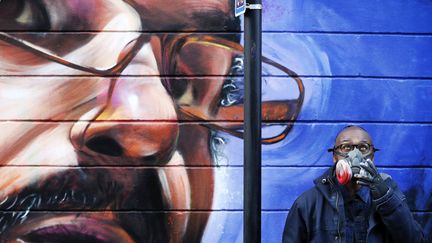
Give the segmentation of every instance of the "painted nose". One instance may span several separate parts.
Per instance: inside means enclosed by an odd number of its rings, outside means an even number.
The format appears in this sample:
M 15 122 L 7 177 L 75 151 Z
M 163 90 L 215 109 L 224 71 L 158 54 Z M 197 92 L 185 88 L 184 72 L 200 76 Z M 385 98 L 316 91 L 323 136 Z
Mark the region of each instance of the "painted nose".
M 113 163 L 117 161 L 121 163 L 150 165 L 167 163 L 174 153 L 179 132 L 176 111 L 172 100 L 158 78 L 146 78 L 145 80 L 141 79 L 118 79 L 112 89 L 105 97 L 98 97 L 102 103 L 106 104 L 91 122 L 84 127 L 80 135 L 79 147 L 85 156 L 89 156 L 97 157 L 98 161 L 102 161 L 108 163 Z M 94 163 L 94 159 L 85 159 L 82 161 L 93 161 L 87 163 Z

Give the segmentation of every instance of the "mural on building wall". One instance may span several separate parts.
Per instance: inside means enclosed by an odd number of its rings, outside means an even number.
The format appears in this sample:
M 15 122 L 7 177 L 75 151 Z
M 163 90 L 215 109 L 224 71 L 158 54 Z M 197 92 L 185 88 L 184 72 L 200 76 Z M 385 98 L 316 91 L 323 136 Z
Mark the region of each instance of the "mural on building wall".
M 347 124 L 357 124 L 366 128 L 381 151 L 375 154 L 375 161 L 380 171 L 392 175 L 407 198 L 407 202 L 415 218 L 422 226 L 426 235 L 431 235 L 432 229 L 432 162 L 432 151 L 427 143 L 432 133 L 431 125 L 432 117 L 432 83 L 431 56 L 425 53 L 432 52 L 431 37 L 432 27 L 424 25 L 432 20 L 432 6 L 431 2 L 417 1 L 402 2 L 389 0 L 381 1 L 345 2 L 339 1 L 264 1 L 263 20 L 263 50 L 265 54 L 295 70 L 302 78 L 306 91 L 304 104 L 296 124 L 287 138 L 280 143 L 263 147 L 263 242 L 280 242 L 286 215 L 296 197 L 313 185 L 312 180 L 322 174 L 331 163 L 331 155 L 324 150 L 333 145 L 336 133 Z M 283 82 L 283 76 L 268 76 L 267 81 L 274 84 Z
M 0 0 L 0 118 L 1 141 L 0 162 L 0 226 L 1 242 L 200 242 L 207 226 L 210 232 L 217 225 L 225 225 L 225 220 L 213 220 L 213 226 L 207 224 L 212 211 L 218 209 L 214 197 L 222 190 L 216 170 L 230 160 L 220 148 L 227 142 L 218 132 L 234 138 L 242 138 L 243 50 L 240 41 L 240 20 L 233 18 L 232 1 L 180 1 L 172 2 L 145 0 L 130 1 L 110 0 L 72 0 L 56 1 Z M 264 102 L 263 117 L 267 120 L 296 120 L 304 98 L 303 82 L 290 69 L 267 58 L 266 66 L 291 77 L 285 93 L 294 93 Z M 273 144 L 284 139 L 292 128 L 290 123 L 264 138 L 262 143 Z M 227 35 L 202 31 L 231 31 Z M 209 235 L 215 242 L 221 236 Z
M 234 1 L 206 0 L 159 1 L 155 0 L 1 0 L 0 8 L 0 242 L 242 242 L 242 168 L 243 70 L 241 20 L 233 16 Z M 325 1 L 264 1 L 263 66 L 263 242 L 279 242 L 286 215 L 294 199 L 312 183 L 331 163 L 331 155 L 326 153 L 338 131 L 348 123 L 361 124 L 370 132 L 381 151 L 375 158 L 380 169 L 394 177 L 408 198 L 408 204 L 428 234 L 432 227 L 431 169 L 432 151 L 429 147 L 432 96 L 431 69 L 432 58 L 423 56 L 432 50 L 428 35 L 414 36 L 351 34 L 357 30 L 390 32 L 401 26 L 386 25 L 389 18 L 380 19 L 378 14 L 372 14 L 378 24 L 372 27 L 356 18 L 359 11 L 368 16 L 370 9 L 385 8 L 369 3 L 342 5 Z M 429 8 L 418 2 L 403 9 L 389 0 L 383 5 L 412 11 Z M 405 21 L 402 31 L 429 27 Z

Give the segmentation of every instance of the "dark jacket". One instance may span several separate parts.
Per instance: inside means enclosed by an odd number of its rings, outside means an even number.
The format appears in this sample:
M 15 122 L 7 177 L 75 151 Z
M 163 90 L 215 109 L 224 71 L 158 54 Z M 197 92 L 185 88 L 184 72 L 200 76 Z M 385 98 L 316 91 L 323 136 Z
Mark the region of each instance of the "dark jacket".
M 291 208 L 286 221 L 283 236 L 283 243 L 294 242 L 294 243 L 307 242 L 325 243 L 330 242 L 345 242 L 345 215 L 344 204 L 341 192 L 337 189 L 336 182 L 333 175 L 333 168 L 330 168 L 328 171 L 314 181 L 315 187 L 305 192 L 296 200 Z M 414 220 L 409 208 L 405 201 L 405 197 L 390 176 L 382 174 L 383 179 L 390 188 L 386 195 L 376 200 L 372 200 L 372 212 L 368 220 L 369 224 L 367 232 L 367 243 L 382 242 L 395 242 L 408 243 L 425 242 L 422 230 L 418 223 Z

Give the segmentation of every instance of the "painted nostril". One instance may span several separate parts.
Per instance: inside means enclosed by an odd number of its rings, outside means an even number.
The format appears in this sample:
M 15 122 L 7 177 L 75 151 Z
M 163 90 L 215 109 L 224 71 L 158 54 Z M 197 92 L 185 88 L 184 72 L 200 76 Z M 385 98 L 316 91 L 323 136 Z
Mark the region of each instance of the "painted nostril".
M 95 152 L 106 155 L 119 157 L 118 156 L 123 156 L 123 149 L 118 142 L 114 139 L 108 136 L 97 136 L 93 138 L 92 138 L 85 143 L 87 147 Z

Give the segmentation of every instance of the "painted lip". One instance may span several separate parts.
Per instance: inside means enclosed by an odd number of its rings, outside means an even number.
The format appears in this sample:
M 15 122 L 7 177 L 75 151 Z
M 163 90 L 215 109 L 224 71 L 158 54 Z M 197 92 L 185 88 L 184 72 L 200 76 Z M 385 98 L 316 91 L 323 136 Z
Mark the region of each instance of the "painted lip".
M 50 217 L 43 216 L 33 219 L 29 219 L 26 223 L 11 230 L 9 238 L 12 242 L 44 242 L 47 240 L 56 240 L 60 241 L 76 239 L 77 242 L 108 243 L 131 243 L 135 242 L 126 231 L 113 221 L 102 218 L 84 214 L 75 214 L 73 215 L 69 215 Z

